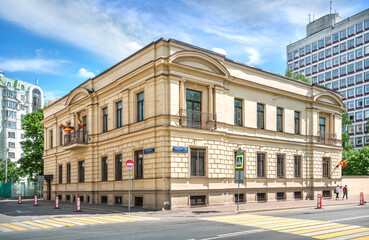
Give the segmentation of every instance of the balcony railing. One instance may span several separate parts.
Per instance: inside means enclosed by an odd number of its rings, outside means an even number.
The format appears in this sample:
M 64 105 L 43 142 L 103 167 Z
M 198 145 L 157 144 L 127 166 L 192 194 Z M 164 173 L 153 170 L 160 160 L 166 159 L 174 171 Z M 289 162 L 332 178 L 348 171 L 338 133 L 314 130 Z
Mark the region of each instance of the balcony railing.
M 180 121 L 180 125 L 184 127 L 194 128 L 210 130 L 216 130 L 217 126 L 217 119 L 216 114 L 210 113 L 191 110 L 182 109 L 179 111 Z
M 337 138 L 336 134 L 332 133 L 322 132 L 323 131 L 318 131 L 318 135 L 317 142 L 320 143 L 330 145 L 336 145 L 338 141 L 337 142 Z
M 88 142 L 88 132 L 86 131 L 78 130 L 76 131 L 67 133 L 64 137 L 64 146 L 66 146 L 77 143 L 78 144 L 87 144 Z

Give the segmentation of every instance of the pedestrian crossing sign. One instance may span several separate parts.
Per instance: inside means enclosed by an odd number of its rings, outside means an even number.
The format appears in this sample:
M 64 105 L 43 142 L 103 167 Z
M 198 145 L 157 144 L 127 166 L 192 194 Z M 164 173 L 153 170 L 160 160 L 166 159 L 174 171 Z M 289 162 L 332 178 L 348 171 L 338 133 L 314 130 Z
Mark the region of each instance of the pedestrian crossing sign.
M 235 168 L 237 169 L 241 169 L 243 168 L 243 164 L 244 156 L 242 155 L 237 155 L 236 158 Z

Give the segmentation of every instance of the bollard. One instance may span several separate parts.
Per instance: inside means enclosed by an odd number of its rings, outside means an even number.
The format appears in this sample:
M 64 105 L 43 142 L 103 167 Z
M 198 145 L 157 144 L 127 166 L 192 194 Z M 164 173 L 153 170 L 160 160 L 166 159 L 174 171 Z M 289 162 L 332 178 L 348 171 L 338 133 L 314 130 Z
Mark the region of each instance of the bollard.
M 18 194 L 18 204 L 22 204 L 22 198 L 21 194 Z
M 364 205 L 364 196 L 362 191 L 360 194 L 360 205 Z
M 76 198 L 76 211 L 81 211 L 81 207 L 80 198 L 78 195 Z
M 317 197 L 317 209 L 321 209 L 322 207 L 322 199 L 321 194 L 318 194 Z
M 59 209 L 59 196 L 55 196 L 55 209 Z
M 37 195 L 34 195 L 34 206 L 38 206 L 38 199 Z

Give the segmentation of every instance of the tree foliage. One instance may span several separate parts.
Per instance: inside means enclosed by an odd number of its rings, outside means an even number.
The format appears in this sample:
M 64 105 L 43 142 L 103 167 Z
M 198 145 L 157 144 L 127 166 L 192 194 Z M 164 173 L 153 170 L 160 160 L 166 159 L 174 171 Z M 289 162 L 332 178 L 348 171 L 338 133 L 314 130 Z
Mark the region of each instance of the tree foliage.
M 351 150 L 346 151 L 346 155 L 347 165 L 343 170 L 343 175 L 369 175 L 369 147 L 367 146 L 366 146 L 358 150 L 351 149 Z
M 342 113 L 342 141 L 343 155 L 344 159 L 346 157 L 345 155 L 349 150 L 353 149 L 353 147 L 349 142 L 350 137 L 347 131 L 347 128 L 352 125 L 352 121 L 348 118 L 348 114 L 346 110 Z
M 15 163 L 10 160 L 8 160 L 7 173 L 7 178 L 8 182 L 16 182 L 18 181 L 21 174 L 20 170 L 19 169 L 16 165 L 16 163 Z M 5 167 L 6 161 L 2 159 L 0 159 L 0 183 L 6 182 L 5 181 Z
M 287 69 L 289 70 L 286 70 L 285 76 L 290 77 L 288 78 L 293 78 L 297 80 L 304 81 L 302 82 L 310 83 L 312 80 L 308 78 L 303 74 L 302 73 L 298 73 L 295 75 L 293 74 L 291 70 Z
M 25 131 L 25 141 L 21 142 L 22 148 L 25 156 L 19 159 L 18 162 L 20 165 L 20 170 L 31 177 L 35 177 L 37 175 L 43 175 L 43 163 L 44 139 L 44 135 L 43 126 L 41 122 L 43 118 L 43 109 L 38 110 L 28 114 L 22 120 L 22 127 Z

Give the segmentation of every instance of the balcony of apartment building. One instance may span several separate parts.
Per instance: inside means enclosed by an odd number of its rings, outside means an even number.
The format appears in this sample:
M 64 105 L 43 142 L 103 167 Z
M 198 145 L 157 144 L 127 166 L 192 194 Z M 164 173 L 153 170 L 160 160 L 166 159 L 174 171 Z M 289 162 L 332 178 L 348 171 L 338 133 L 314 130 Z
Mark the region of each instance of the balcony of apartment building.
M 65 135 L 64 136 L 64 145 L 63 145 L 65 150 L 70 150 L 82 148 L 87 147 L 87 146 L 89 142 L 88 131 L 82 130 L 75 130 L 77 131 L 69 132 Z
M 336 146 L 341 144 L 341 141 L 338 139 L 334 129 L 334 122 L 335 120 L 333 114 L 321 114 L 320 116 L 319 114 L 318 126 L 318 130 L 316 139 L 316 143 L 321 144 Z

